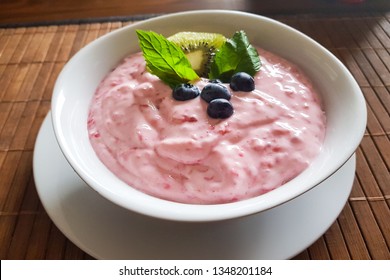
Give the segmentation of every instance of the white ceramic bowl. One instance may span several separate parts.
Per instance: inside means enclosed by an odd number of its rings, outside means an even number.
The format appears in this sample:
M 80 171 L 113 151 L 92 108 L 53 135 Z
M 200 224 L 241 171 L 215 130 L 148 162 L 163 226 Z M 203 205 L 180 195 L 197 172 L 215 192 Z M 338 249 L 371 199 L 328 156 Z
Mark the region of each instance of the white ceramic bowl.
M 295 198 L 314 187 L 329 177 L 351 157 L 362 139 L 366 124 L 366 105 L 360 89 L 356 82 L 344 65 L 327 50 L 305 35 L 277 21 L 261 16 L 241 12 L 208 10 L 178 13 L 154 18 L 122 28 L 99 38 L 82 49 L 65 65 L 56 82 L 52 100 L 52 114 L 54 130 L 60 147 L 72 167 L 88 185 L 110 201 L 127 209 L 155 217 L 179 221 L 213 221 L 239 217 L 264 211 Z M 126 56 L 139 50 L 135 29 L 152 30 L 167 36 L 180 31 L 193 31 L 216 32 L 229 36 L 238 30 L 245 30 L 252 44 L 274 52 L 299 65 L 311 78 L 321 93 L 327 118 L 327 129 L 323 150 L 313 163 L 301 174 L 283 186 L 266 194 L 254 198 L 228 204 L 212 205 L 191 205 L 172 202 L 152 197 L 134 189 L 119 179 L 105 167 L 96 155 L 89 141 L 87 130 L 87 119 L 90 102 L 96 88 L 105 75 Z

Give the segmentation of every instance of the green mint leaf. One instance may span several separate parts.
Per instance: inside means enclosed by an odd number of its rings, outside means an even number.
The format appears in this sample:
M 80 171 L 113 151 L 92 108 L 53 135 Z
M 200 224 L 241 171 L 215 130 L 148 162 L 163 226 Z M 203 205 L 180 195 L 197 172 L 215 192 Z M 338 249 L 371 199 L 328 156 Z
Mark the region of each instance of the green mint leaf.
M 209 77 L 211 79 L 219 79 L 225 82 L 229 82 L 232 75 L 238 72 L 245 72 L 252 76 L 253 76 L 261 69 L 261 61 L 258 53 L 255 47 L 250 44 L 245 32 L 243 31 L 237 31 L 232 38 L 226 41 L 226 42 L 216 54 L 210 70 Z
M 190 63 L 182 50 L 178 46 L 171 42 L 161 35 L 151 31 L 137 30 L 136 32 L 139 40 L 140 46 L 146 61 L 146 65 L 149 71 L 160 78 L 161 80 L 172 88 L 180 84 L 193 81 L 199 78 L 193 69 Z

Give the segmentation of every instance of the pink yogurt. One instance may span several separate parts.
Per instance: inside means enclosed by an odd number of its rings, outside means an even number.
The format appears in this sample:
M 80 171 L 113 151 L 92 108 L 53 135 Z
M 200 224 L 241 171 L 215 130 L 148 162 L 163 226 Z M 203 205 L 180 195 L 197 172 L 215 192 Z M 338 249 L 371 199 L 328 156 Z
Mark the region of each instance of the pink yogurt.
M 91 143 L 96 153 L 103 163 L 116 175 L 131 186 L 143 192 L 163 199 L 190 204 L 214 204 L 227 203 L 245 199 L 260 195 L 279 187 L 302 172 L 320 152 L 325 132 L 325 118 L 318 95 L 309 79 L 295 66 L 283 59 L 269 52 L 258 49 L 263 64 L 260 71 L 255 77 L 256 89 L 250 93 L 234 92 L 231 101 L 234 107 L 234 113 L 229 119 L 219 120 L 208 118 L 206 111 L 207 104 L 200 97 L 187 101 L 177 101 L 172 98 L 172 90 L 155 76 L 145 70 L 145 60 L 140 52 L 127 58 L 102 81 L 93 98 L 88 119 L 88 130 Z M 197 84 L 201 90 L 208 80 L 201 80 Z

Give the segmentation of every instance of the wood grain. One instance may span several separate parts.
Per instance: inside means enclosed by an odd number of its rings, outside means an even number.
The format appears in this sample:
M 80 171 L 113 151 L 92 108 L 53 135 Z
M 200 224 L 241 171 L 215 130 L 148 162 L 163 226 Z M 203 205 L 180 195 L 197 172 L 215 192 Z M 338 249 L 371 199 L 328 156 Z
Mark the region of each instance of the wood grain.
M 296 0 L 292 1 L 278 0 L 229 0 L 225 1 L 205 0 L 154 0 L 134 1 L 112 0 L 108 1 L 94 0 L 77 1 L 75 0 L 64 0 L 55 2 L 48 0 L 35 1 L 33 0 L 2 0 L 0 3 L 0 24 L 31 23 L 53 21 L 79 20 L 88 18 L 92 19 L 108 17 L 116 17 L 145 15 L 167 13 L 192 10 L 215 9 L 223 9 L 243 11 L 249 11 L 255 13 L 268 15 L 273 14 L 284 14 L 337 12 L 388 11 L 390 8 L 390 3 L 386 0 L 366 0 L 359 4 L 350 4 L 343 0 Z

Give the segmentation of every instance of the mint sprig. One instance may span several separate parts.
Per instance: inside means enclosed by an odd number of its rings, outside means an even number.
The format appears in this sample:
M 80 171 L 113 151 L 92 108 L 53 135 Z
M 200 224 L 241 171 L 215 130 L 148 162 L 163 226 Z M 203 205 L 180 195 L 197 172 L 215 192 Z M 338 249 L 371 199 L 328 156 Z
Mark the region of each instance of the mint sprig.
M 232 75 L 238 72 L 245 72 L 252 76 L 253 76 L 261 69 L 261 61 L 258 53 L 255 47 L 250 44 L 247 36 L 244 31 L 237 31 L 232 38 L 226 41 L 226 42 L 216 54 L 210 70 L 209 77 L 211 79 L 219 79 L 224 82 L 229 82 Z
M 180 84 L 197 80 L 199 77 L 193 69 L 190 63 L 182 50 L 176 45 L 168 40 L 163 36 L 152 31 L 137 30 L 136 32 L 139 40 L 140 46 L 144 56 L 148 70 L 153 74 L 159 77 L 161 80 L 172 88 Z

